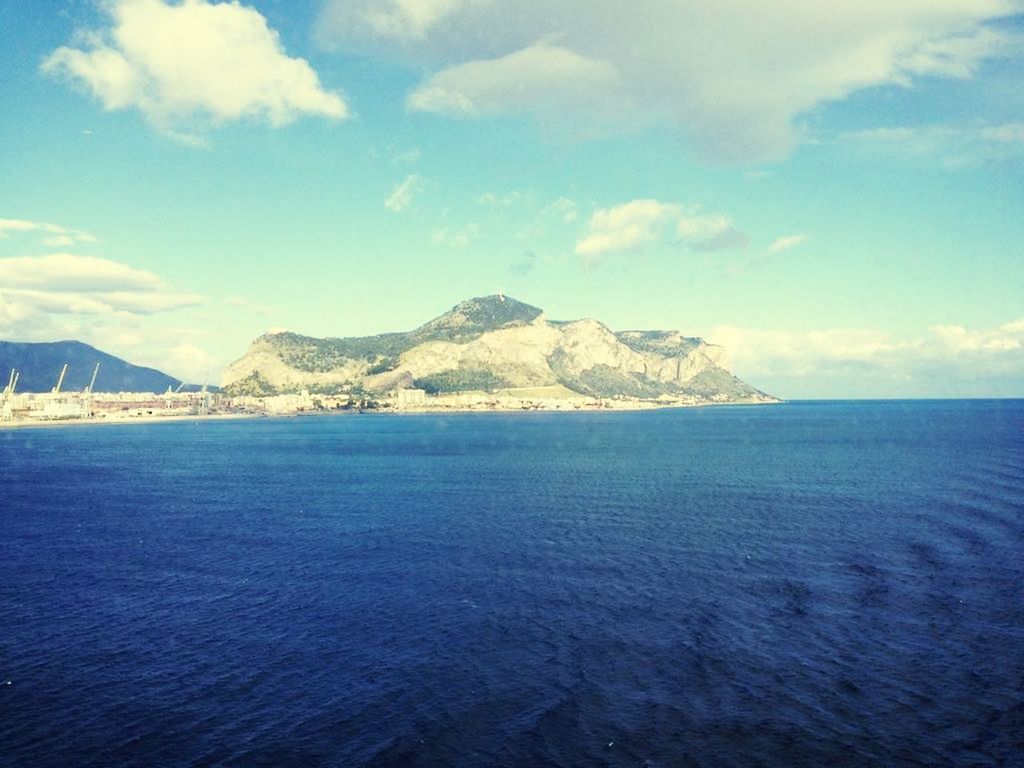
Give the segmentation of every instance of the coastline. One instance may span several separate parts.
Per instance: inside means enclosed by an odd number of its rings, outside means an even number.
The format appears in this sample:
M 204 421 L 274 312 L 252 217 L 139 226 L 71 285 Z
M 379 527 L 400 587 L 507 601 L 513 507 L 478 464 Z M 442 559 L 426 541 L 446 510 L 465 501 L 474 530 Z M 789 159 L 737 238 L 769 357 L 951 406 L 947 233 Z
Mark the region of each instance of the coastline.
M 0 431 L 7 429 L 19 429 L 40 427 L 45 428 L 73 426 L 119 425 L 132 424 L 145 424 L 169 422 L 208 421 L 234 420 L 238 419 L 263 418 L 268 414 L 252 413 L 226 413 L 224 414 L 209 414 L 204 416 L 180 414 L 162 416 L 152 415 L 123 417 L 119 418 L 97 417 L 62 419 L 35 419 L 0 421 Z
M 782 400 L 752 401 L 698 402 L 609 401 L 601 403 L 569 404 L 559 407 L 485 404 L 451 404 L 398 408 L 378 408 L 358 410 L 307 410 L 278 413 L 264 412 L 218 413 L 203 415 L 180 414 L 113 417 L 99 417 L 52 419 L 32 419 L 0 421 L 0 431 L 33 428 L 51 428 L 83 426 L 125 425 L 275 418 L 300 418 L 318 416 L 328 416 L 432 414 L 497 413 L 604 413 L 743 405 L 778 405 Z

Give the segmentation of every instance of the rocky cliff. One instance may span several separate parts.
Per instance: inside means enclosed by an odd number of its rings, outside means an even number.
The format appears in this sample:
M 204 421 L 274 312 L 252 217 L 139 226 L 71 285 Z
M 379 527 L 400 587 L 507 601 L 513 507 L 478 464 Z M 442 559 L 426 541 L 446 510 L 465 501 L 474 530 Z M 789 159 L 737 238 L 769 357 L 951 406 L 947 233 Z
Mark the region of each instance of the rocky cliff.
M 774 400 L 731 375 L 725 349 L 673 331 L 613 331 L 593 318 L 567 322 L 549 320 L 540 309 L 501 295 L 471 299 L 411 332 L 352 338 L 313 338 L 290 333 L 267 334 L 255 340 L 245 355 L 227 368 L 221 385 L 228 394 L 270 394 L 308 390 L 326 392 L 357 390 L 385 392 L 398 388 L 421 388 L 431 393 L 562 386 L 584 395 L 606 398 L 620 396 L 647 398 L 684 396 L 707 401 L 769 401 Z

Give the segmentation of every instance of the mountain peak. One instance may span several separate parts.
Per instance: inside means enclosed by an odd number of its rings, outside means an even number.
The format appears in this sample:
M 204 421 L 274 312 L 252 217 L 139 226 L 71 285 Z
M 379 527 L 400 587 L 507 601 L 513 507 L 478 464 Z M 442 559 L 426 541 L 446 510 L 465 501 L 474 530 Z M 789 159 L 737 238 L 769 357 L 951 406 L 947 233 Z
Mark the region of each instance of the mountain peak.
M 456 305 L 449 311 L 422 326 L 416 331 L 417 335 L 427 338 L 455 340 L 505 328 L 529 324 L 535 320 L 542 314 L 542 310 L 502 294 L 471 298 Z

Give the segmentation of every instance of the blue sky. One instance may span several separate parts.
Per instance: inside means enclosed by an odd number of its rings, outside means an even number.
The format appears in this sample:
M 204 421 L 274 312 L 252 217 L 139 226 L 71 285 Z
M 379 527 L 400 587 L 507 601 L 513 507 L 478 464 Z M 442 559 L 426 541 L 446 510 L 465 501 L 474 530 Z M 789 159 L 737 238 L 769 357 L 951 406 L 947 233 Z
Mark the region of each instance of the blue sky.
M 736 374 L 781 397 L 1024 396 L 1024 3 L 1019 0 L 902 0 L 898 3 L 794 0 L 788 2 L 401 0 L 295 1 L 38 0 L 0 3 L 0 339 L 36 341 L 78 338 L 128 359 L 195 380 L 212 378 L 268 328 L 339 337 L 413 328 L 467 297 L 502 291 L 562 319 L 595 316 L 615 328 L 674 328 L 728 346 Z

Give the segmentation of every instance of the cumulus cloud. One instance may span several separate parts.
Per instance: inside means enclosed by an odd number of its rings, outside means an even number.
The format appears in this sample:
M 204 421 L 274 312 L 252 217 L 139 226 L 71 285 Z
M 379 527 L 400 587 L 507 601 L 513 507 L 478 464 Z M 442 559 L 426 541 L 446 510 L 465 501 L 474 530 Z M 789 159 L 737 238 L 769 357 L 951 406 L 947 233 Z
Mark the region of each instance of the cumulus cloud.
M 137 293 L 129 291 L 89 292 L 4 289 L 5 296 L 11 301 L 32 309 L 54 314 L 89 315 L 102 315 L 123 313 L 139 315 L 148 315 L 201 303 L 202 299 L 199 295 L 170 292 L 150 293 Z
M 705 214 L 697 207 L 687 207 L 680 204 L 663 202 L 653 199 L 638 199 L 614 207 L 595 211 L 588 224 L 588 233 L 576 242 L 575 252 L 589 262 L 598 259 L 609 253 L 632 250 L 639 246 L 662 239 L 669 224 L 673 222 L 677 241 L 696 251 L 711 251 L 746 247 L 750 239 L 734 226 L 730 218 L 720 214 Z
M 395 212 L 402 212 L 412 204 L 414 194 L 417 190 L 419 183 L 419 176 L 416 174 L 410 174 L 401 182 L 396 185 L 384 203 L 385 207 Z
M 115 290 L 154 291 L 162 284 L 160 278 L 152 273 L 131 268 L 126 265 L 95 257 L 88 257 L 65 253 L 58 253 L 39 257 L 23 257 L 0 259 L 0 284 L 7 288 L 22 288 L 43 289 L 51 291 L 100 291 Z
M 1022 11 L 1021 0 L 904 0 L 898 3 L 798 0 L 781 3 L 719 3 L 702 0 L 649 0 L 640 4 L 616 0 L 595 4 L 586 0 L 327 0 L 318 23 L 318 38 L 328 45 L 357 53 L 387 54 L 432 72 L 408 97 L 409 108 L 463 117 L 497 114 L 526 114 L 581 123 L 607 122 L 614 113 L 628 113 L 627 122 L 634 124 L 658 120 L 676 126 L 710 157 L 740 161 L 776 157 L 800 139 L 799 119 L 821 104 L 838 101 L 862 89 L 890 85 L 909 87 L 921 77 L 964 78 L 973 76 L 982 61 L 1014 50 L 1011 27 L 992 23 Z
M 16 306 L 23 313 L 40 312 L 60 314 L 111 314 L 116 313 L 151 314 L 201 303 L 201 296 L 172 291 L 156 274 L 104 259 L 59 253 L 40 257 L 21 257 L 0 259 L 0 288 L 9 307 Z
M 191 370 L 166 352 L 186 339 L 190 332 L 183 328 L 168 332 L 153 327 L 153 316 L 205 303 L 203 296 L 177 291 L 156 274 L 106 259 L 59 253 L 46 256 L 0 259 L 0 338 L 24 341 L 52 341 L 58 339 L 77 339 L 139 363 L 148 364 L 175 372 Z
M 800 331 L 756 329 L 727 326 L 714 327 L 707 335 L 708 340 L 726 347 L 738 375 L 768 388 L 775 386 L 799 395 L 868 396 L 988 394 L 1017 395 L 1024 393 L 1024 318 L 989 329 L 969 329 L 958 324 L 936 325 L 915 336 L 902 338 L 882 330 L 849 328 Z
M 161 0 L 110 0 L 102 5 L 110 17 L 110 27 L 99 32 L 80 33 L 81 47 L 61 46 L 43 61 L 42 71 L 84 87 L 109 110 L 139 109 L 150 123 L 167 134 L 195 143 L 197 125 L 260 117 L 276 127 L 307 114 L 337 119 L 346 117 L 348 110 L 341 96 L 322 87 L 316 73 L 305 60 L 287 56 L 277 35 L 260 13 L 237 2 L 219 3 L 197 0 L 172 3 Z
M 589 234 L 576 242 L 575 251 L 578 255 L 591 258 L 613 251 L 624 251 L 657 239 L 666 220 L 681 215 L 680 206 L 651 199 L 639 199 L 612 208 L 596 210 L 589 221 Z

